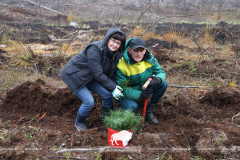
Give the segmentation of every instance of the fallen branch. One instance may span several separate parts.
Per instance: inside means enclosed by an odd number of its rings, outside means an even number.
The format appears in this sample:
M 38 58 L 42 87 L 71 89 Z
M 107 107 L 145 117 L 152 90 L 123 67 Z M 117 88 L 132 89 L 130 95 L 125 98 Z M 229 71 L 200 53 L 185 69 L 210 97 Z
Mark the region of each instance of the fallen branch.
M 202 86 L 180 86 L 172 85 L 168 85 L 168 87 L 182 88 L 200 88 Z
M 15 124 L 18 125 L 18 123 L 22 121 L 25 117 L 21 117 L 20 120 Z
M 75 31 L 61 38 L 63 39 L 69 36 L 70 35 L 71 35 L 79 31 Z M 69 39 L 68 38 L 68 40 L 69 40 Z
M 223 148 L 209 147 L 210 148 L 195 147 L 192 148 L 189 143 L 189 145 L 188 148 L 174 148 L 176 147 L 168 148 L 152 148 L 152 150 L 159 151 L 167 151 L 170 153 L 176 153 L 176 151 L 187 151 L 191 153 L 191 151 L 196 150 L 200 153 L 212 153 L 217 154 L 215 153 L 223 154 L 235 152 L 239 151 L 240 147 L 240 146 L 233 146 L 230 148 L 221 147 Z M 117 148 L 109 146 L 108 147 L 96 148 L 82 148 L 68 149 L 57 151 L 56 153 L 70 152 L 79 151 L 99 151 L 99 153 L 104 152 L 123 152 L 121 151 L 131 152 L 143 155 L 145 154 L 141 154 L 141 151 L 144 149 L 141 147 L 139 148 L 133 147 Z M 137 149 L 137 151 L 131 151 L 131 149 Z M 149 151 L 151 151 L 151 148 L 149 148 Z M 185 138 L 184 132 L 183 135 Z
M 6 91 L 8 90 L 0 89 L 0 91 Z
M 71 40 L 69 39 L 58 39 L 53 35 L 49 35 L 49 37 L 51 40 L 52 41 L 63 42 L 67 42 Z M 75 33 L 75 32 L 74 31 L 74 33 Z
M 37 122 L 41 122 L 39 121 L 43 120 L 44 117 L 48 115 L 48 113 L 46 111 Z
M 85 151 L 99 151 L 99 153 L 103 152 L 107 152 L 113 150 L 111 149 L 116 149 L 115 147 L 109 146 L 104 146 L 106 147 L 94 148 L 79 148 L 69 149 L 65 149 L 55 152 L 56 153 L 71 152 L 78 151 L 82 151 L 80 152 Z M 136 153 L 141 152 L 142 148 L 141 150 L 141 147 L 136 147 L 138 148 L 134 147 L 127 147 L 123 148 L 116 148 L 118 149 L 124 151 L 122 150 L 131 151 L 132 149 L 137 150 L 132 152 Z M 166 149 L 168 149 L 167 147 Z
M 41 115 L 38 114 L 34 117 L 37 118 Z
M 72 157 L 68 157 L 68 158 L 67 157 L 59 156 L 50 156 L 46 158 L 50 159 L 54 158 L 61 159 L 66 159 L 80 160 L 86 160 L 84 159 L 76 158 Z
M 59 11 L 54 10 L 41 5 L 27 0 L 22 0 L 25 1 L 38 6 L 45 9 L 59 14 L 64 15 L 64 14 L 59 12 Z
M 100 151 L 105 149 L 106 147 L 102 148 L 81 148 L 67 149 L 62 150 L 55 152 L 58 153 L 68 152 L 77 151 Z
M 233 118 L 239 116 L 240 115 L 240 111 L 238 114 L 232 117 L 232 124 L 233 122 Z

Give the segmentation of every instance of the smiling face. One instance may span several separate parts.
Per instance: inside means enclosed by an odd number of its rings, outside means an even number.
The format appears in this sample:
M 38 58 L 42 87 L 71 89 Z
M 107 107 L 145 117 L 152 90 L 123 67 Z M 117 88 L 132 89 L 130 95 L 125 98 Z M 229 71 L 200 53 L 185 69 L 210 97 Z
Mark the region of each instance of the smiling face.
M 146 52 L 146 49 L 139 47 L 140 48 L 135 48 L 137 49 L 133 50 L 130 48 L 128 48 L 128 52 L 132 55 L 132 57 L 136 62 L 140 62 L 143 58 Z
M 121 45 L 121 41 L 119 40 L 115 40 L 117 39 L 110 38 L 108 42 L 108 48 L 113 52 L 118 50 Z

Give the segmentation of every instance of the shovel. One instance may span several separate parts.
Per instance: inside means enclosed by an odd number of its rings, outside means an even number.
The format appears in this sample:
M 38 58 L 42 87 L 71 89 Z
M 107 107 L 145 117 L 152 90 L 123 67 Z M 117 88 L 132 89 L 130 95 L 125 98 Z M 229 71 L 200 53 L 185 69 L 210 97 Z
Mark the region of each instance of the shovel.
M 145 112 L 146 112 L 147 100 L 148 100 L 146 97 L 144 104 L 143 115 L 142 124 L 144 124 Z M 148 86 L 152 80 L 152 78 L 148 78 L 148 79 L 142 87 L 143 90 L 145 90 Z M 154 75 L 153 74 L 153 76 L 154 76 Z

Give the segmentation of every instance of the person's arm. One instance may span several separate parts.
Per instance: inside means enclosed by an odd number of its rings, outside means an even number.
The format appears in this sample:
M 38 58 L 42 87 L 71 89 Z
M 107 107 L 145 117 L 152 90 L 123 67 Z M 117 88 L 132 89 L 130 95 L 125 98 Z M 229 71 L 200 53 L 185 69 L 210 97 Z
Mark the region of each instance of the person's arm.
M 162 85 L 165 80 L 166 76 L 166 74 L 161 67 L 156 59 L 155 58 L 156 62 L 154 66 L 152 67 L 154 67 L 153 76 L 154 74 L 156 78 L 160 78 L 161 80 L 161 84 L 159 85 Z
M 135 90 L 128 85 L 128 83 L 131 83 L 127 81 L 127 77 L 118 67 L 115 72 L 114 77 L 118 85 L 122 87 L 123 91 L 124 98 L 129 99 L 136 100 L 134 101 L 139 101 L 140 99 L 140 97 L 141 91 L 137 90 Z
M 101 64 L 102 62 L 102 56 L 99 49 L 95 46 L 90 46 L 86 52 L 88 62 L 88 66 L 92 75 L 94 79 L 95 80 L 101 84 L 104 88 L 110 92 L 111 92 L 116 88 L 116 84 L 108 77 L 103 73 L 103 69 Z

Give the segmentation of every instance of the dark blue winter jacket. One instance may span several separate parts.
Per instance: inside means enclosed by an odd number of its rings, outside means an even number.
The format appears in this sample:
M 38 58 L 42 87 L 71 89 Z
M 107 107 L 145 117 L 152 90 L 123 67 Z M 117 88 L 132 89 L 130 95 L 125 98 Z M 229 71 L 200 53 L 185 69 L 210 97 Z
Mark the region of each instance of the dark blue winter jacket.
M 116 85 L 115 81 L 111 79 L 116 68 L 118 61 L 122 57 L 124 49 L 125 44 L 122 44 L 117 51 L 113 53 L 108 49 L 107 45 L 108 41 L 112 35 L 118 32 L 124 34 L 120 29 L 116 28 L 110 28 L 106 34 L 103 40 L 97 41 L 90 44 L 83 50 L 69 60 L 62 70 L 60 76 L 65 83 L 68 87 L 73 93 L 93 79 L 97 81 L 107 90 L 111 92 L 115 89 Z

